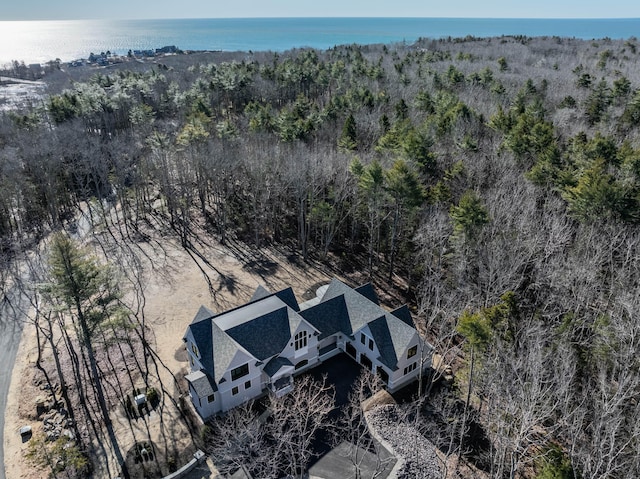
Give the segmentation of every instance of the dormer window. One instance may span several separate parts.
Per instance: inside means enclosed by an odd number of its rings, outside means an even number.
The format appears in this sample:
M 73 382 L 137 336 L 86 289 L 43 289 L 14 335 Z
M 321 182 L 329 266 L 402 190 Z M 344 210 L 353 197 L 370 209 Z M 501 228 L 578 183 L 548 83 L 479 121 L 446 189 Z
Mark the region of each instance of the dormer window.
M 294 348 L 296 351 L 307 347 L 308 339 L 308 334 L 306 330 L 305 331 L 301 331 L 296 334 L 294 340 Z

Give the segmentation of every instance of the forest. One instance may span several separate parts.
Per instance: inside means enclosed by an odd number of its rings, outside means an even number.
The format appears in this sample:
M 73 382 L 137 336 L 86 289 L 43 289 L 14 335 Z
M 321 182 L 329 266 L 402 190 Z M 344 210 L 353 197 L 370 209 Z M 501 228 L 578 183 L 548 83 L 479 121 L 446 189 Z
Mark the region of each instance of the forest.
M 640 364 L 637 353 L 640 343 L 640 44 L 636 38 L 626 40 L 507 36 L 497 38 L 421 39 L 411 44 L 337 46 L 328 50 L 296 49 L 285 52 L 202 53 L 164 57 L 155 64 L 126 63 L 115 68 L 47 72 L 48 93 L 41 101 L 0 114 L 0 242 L 4 291 L 12 265 L 44 242 L 52 232 L 72 231 L 78 214 L 89 212 L 93 226 L 115 231 L 130 245 L 147 241 L 148 228 L 159 228 L 189 251 L 204 233 L 222 244 L 237 241 L 256 251 L 277 245 L 302 262 L 330 265 L 344 275 L 360 272 L 381 290 L 392 289 L 405 298 L 435 351 L 456 375 L 445 385 L 436 369 L 425 407 L 439 426 L 424 429 L 443 454 L 469 462 L 483 477 L 556 479 L 640 478 Z M 88 331 L 79 336 L 91 349 Z M 110 261 L 110 248 L 99 253 Z

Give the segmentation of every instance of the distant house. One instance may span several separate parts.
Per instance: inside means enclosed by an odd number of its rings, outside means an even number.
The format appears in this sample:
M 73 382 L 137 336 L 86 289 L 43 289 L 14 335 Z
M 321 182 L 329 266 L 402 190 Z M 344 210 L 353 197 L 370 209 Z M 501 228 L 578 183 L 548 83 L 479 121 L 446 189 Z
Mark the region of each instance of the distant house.
M 371 372 L 379 375 L 392 393 L 417 378 L 421 370 L 431 366 L 431 348 L 417 333 L 409 309 L 405 306 L 389 313 L 379 306 L 377 297 L 370 283 L 354 289 L 334 278 L 322 295 L 299 306 L 291 287 L 272 294 L 260 286 L 249 303 L 217 315 L 202 305 L 184 336 L 190 364 L 190 373 L 186 376 L 192 401 L 199 414 L 205 419 L 215 414 L 227 411 L 249 400 L 270 392 L 280 397 L 294 388 L 294 376 L 341 352 L 345 352 Z
M 169 46 L 165 46 L 161 48 L 156 48 L 155 51 L 156 54 L 167 54 L 178 53 L 178 49 L 175 45 L 171 45 Z
M 133 50 L 133 55 L 137 57 L 153 57 L 156 55 L 155 54 L 154 50 L 147 49 L 149 50 Z

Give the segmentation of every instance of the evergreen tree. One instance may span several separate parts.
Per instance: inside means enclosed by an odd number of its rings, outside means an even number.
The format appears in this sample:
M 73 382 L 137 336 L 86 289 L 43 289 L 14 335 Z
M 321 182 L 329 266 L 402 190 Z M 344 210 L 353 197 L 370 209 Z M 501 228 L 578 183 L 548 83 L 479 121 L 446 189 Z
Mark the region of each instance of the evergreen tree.
M 426 196 L 425 191 L 416 172 L 412 170 L 407 162 L 403 160 L 397 160 L 392 167 L 385 173 L 386 181 L 386 188 L 392 201 L 393 213 L 393 219 L 391 225 L 390 259 L 389 272 L 389 279 L 391 280 L 394 270 L 394 266 L 397 250 L 397 244 L 401 238 L 406 217 L 418 207 L 422 204 Z
M 475 238 L 481 227 L 488 223 L 490 219 L 487 211 L 481 200 L 472 190 L 468 190 L 461 198 L 457 206 L 455 205 L 450 208 L 450 218 L 452 219 L 454 228 L 454 236 L 460 238 L 471 240 Z
M 92 340 L 97 327 L 114 313 L 120 293 L 112 271 L 108 267 L 100 266 L 96 260 L 78 247 L 67 235 L 59 233 L 53 237 L 50 250 L 49 269 L 52 281 L 48 288 L 49 295 L 65 307 L 76 326 L 80 343 L 88 358 L 92 382 L 111 444 L 124 476 L 128 477 L 124 459 L 120 450 L 110 417 L 99 372 Z
M 343 149 L 348 150 L 357 150 L 357 136 L 356 123 L 354 118 L 352 114 L 349 114 L 344 124 L 341 135 L 338 141 L 338 146 Z

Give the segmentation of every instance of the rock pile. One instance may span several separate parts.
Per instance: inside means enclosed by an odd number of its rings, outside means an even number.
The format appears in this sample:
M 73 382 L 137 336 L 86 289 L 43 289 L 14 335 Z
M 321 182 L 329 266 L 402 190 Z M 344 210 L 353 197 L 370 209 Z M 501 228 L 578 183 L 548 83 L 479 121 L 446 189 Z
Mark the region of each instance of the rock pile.
M 404 459 L 404 465 L 399 469 L 397 477 L 401 479 L 439 479 L 441 475 L 439 460 L 435 451 L 435 446 L 410 424 L 403 423 L 398 417 L 396 407 L 392 405 L 386 405 L 371 410 L 367 415 L 369 426 L 375 429 L 376 433 L 392 447 L 395 454 Z
M 54 401 L 54 395 L 47 385 L 40 385 L 40 389 L 43 391 L 44 395 L 36 398 L 35 404 L 38 418 L 42 421 L 44 434 L 48 441 L 55 441 L 64 436 L 67 440 L 72 440 L 76 437 L 73 431 L 73 421 L 71 420 L 62 400 Z M 60 397 L 59 387 L 56 386 L 56 397 Z

